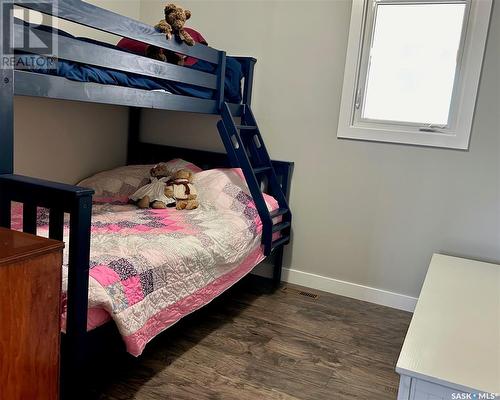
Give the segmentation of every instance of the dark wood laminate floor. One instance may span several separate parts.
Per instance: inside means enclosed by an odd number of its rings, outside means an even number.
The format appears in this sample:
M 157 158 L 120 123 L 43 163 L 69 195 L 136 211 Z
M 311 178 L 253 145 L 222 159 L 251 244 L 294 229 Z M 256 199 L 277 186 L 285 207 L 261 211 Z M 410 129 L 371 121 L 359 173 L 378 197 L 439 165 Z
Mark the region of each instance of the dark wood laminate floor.
M 140 400 L 269 399 L 298 400 L 345 399 L 382 400 L 396 399 L 398 377 L 393 371 L 411 317 L 408 313 L 343 297 L 315 291 L 320 295 L 317 300 L 299 294 L 293 290 L 270 292 L 265 280 L 249 277 L 206 307 L 183 320 L 150 343 L 141 358 L 135 359 L 128 358 L 119 364 L 123 366 L 104 385 L 95 390 L 100 400 L 136 399 Z

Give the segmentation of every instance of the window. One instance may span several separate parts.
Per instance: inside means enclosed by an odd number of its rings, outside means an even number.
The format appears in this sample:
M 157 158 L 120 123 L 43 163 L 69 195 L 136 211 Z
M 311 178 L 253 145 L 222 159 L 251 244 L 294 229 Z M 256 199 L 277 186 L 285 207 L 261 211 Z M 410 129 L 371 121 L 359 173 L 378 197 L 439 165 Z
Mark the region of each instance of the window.
M 468 146 L 486 39 L 492 0 L 354 0 L 353 5 L 338 131 L 338 137 L 367 140 L 464 149 Z

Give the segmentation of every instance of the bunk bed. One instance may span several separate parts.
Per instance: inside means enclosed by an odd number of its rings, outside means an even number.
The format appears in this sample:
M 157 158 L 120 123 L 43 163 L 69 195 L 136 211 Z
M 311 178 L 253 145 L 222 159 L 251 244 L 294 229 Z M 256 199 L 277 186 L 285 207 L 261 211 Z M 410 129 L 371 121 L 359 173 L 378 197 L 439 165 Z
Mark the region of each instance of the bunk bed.
M 290 242 L 291 220 L 288 198 L 293 162 L 271 161 L 251 108 L 253 73 L 256 60 L 250 57 L 234 57 L 241 67 L 243 78 L 242 102 L 229 104 L 225 95 L 226 53 L 203 45 L 187 46 L 175 40 L 168 41 L 150 26 L 79 0 L 60 0 L 54 3 L 14 0 L 16 5 L 122 37 L 132 39 L 201 60 L 213 65 L 213 72 L 199 71 L 131 54 L 98 42 L 81 40 L 56 30 L 46 30 L 15 22 L 3 29 L 11 28 L 15 44 L 20 43 L 27 30 L 36 30 L 36 34 L 47 37 L 57 35 L 59 60 L 111 70 L 126 74 L 209 90 L 211 95 L 207 98 L 121 86 L 70 80 L 65 77 L 27 69 L 16 69 L 11 65 L 0 70 L 0 226 L 12 228 L 12 202 L 22 203 L 22 230 L 37 235 L 37 210 L 41 207 L 48 209 L 48 236 L 62 241 L 64 233 L 65 214 L 69 214 L 68 272 L 66 326 L 63 343 L 64 394 L 79 387 L 79 376 L 88 348 L 89 333 L 87 327 L 92 203 L 93 190 L 14 174 L 14 151 L 13 100 L 15 95 L 119 105 L 129 107 L 129 121 L 127 165 L 152 164 L 174 158 L 183 158 L 205 169 L 220 167 L 240 168 L 262 225 L 261 246 L 263 254 L 274 263 L 273 281 L 280 283 L 284 246 Z M 142 142 L 139 133 L 142 108 L 147 108 L 219 115 L 217 126 L 227 154 L 173 147 Z M 266 203 L 266 192 L 276 200 L 277 206 L 271 213 Z M 3 12 L 12 8 L 12 1 L 0 0 Z M 13 56 L 2 48 L 1 57 Z

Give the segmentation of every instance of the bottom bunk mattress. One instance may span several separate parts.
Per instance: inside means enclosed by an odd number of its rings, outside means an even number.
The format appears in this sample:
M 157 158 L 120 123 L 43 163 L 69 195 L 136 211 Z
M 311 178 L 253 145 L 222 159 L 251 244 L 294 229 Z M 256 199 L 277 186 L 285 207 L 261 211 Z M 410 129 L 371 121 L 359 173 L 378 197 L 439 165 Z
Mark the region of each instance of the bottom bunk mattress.
M 203 171 L 195 175 L 194 182 L 198 189 L 200 206 L 197 210 L 188 211 L 171 208 L 158 210 L 148 209 L 141 210 L 134 205 L 123 203 L 122 199 L 114 198 L 112 203 L 97 203 L 93 205 L 90 261 L 89 304 L 89 329 L 103 323 L 112 318 L 124 340 L 128 352 L 136 356 L 141 354 L 146 344 L 158 334 L 188 314 L 205 305 L 252 270 L 264 257 L 261 247 L 261 222 L 239 169 Z M 46 235 L 48 230 L 48 212 L 40 208 L 38 235 Z M 13 227 L 19 229 L 22 225 L 21 205 L 14 207 Z M 268 195 L 266 201 L 270 210 L 277 208 L 277 202 Z M 67 253 L 64 261 L 63 282 L 67 283 Z

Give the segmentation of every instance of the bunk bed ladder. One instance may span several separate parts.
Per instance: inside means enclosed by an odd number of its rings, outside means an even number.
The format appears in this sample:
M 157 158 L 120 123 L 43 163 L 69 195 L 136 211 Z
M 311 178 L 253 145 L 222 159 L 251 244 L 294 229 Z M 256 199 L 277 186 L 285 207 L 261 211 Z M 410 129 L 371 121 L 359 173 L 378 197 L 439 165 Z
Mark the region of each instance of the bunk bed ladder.
M 262 237 L 262 243 L 264 247 L 264 255 L 269 255 L 273 250 L 289 243 L 291 227 L 291 213 L 286 199 L 261 135 L 254 116 L 249 105 L 242 105 L 241 124 L 236 124 L 230 109 L 227 103 L 223 103 L 221 110 L 222 119 L 218 122 L 217 126 L 228 155 L 231 166 L 241 168 L 245 177 L 251 195 L 254 201 L 263 226 Z M 278 201 L 279 207 L 276 211 L 269 212 L 263 194 L 263 189 Z

